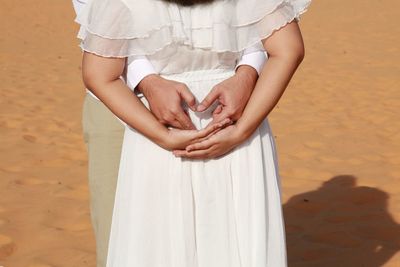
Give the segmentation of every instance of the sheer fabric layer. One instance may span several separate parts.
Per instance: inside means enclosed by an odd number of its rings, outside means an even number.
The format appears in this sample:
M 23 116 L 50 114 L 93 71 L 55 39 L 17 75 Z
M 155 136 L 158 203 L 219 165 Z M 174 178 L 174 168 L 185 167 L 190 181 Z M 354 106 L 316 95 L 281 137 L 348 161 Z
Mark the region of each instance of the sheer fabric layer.
M 195 49 L 202 49 L 217 52 L 241 52 L 271 35 L 276 30 L 295 20 L 299 21 L 300 17 L 307 9 L 311 0 L 217 0 L 210 4 L 191 7 L 183 7 L 173 3 L 169 3 L 158 0 L 91 0 L 77 17 L 76 21 L 81 25 L 78 36 L 82 41 L 80 46 L 83 50 L 107 57 L 124 57 L 138 55 L 151 55 L 161 51 L 169 46 L 185 45 Z

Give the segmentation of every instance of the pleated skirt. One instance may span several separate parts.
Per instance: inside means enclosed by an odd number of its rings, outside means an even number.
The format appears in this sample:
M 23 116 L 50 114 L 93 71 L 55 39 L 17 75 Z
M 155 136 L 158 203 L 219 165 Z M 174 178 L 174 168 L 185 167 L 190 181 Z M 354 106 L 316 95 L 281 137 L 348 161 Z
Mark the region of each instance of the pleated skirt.
M 107 258 L 107 267 L 280 267 L 287 266 L 284 221 L 282 212 L 280 179 L 278 171 L 278 161 L 274 139 L 267 117 L 247 140 L 225 155 L 216 159 L 200 160 L 175 157 L 172 152 L 162 148 L 128 126 L 125 129 Z M 185 83 L 199 102 L 207 95 L 214 85 L 234 75 L 234 69 L 212 69 L 210 70 L 199 70 L 161 76 L 168 79 Z M 190 117 L 198 129 L 206 126 L 211 120 L 212 107 L 205 112 L 199 113 L 189 110 Z M 144 104 L 148 107 L 147 99 L 141 98 Z

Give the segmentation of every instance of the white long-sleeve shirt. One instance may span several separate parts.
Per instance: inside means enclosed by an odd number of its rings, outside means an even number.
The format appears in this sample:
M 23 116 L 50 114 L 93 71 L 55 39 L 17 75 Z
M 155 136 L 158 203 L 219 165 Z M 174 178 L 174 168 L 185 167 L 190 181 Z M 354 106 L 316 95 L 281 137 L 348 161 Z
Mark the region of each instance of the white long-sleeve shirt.
M 127 83 L 131 89 L 135 89 L 142 79 L 151 74 L 157 74 L 153 66 L 149 60 L 144 56 L 133 56 L 129 61 L 127 69 Z M 267 59 L 266 52 L 257 50 L 251 47 L 245 50 L 242 57 L 237 63 L 235 69 L 242 65 L 248 65 L 252 67 L 256 70 L 259 75 Z M 87 0 L 72 0 L 74 9 L 77 15 L 82 9 L 87 2 Z M 97 99 L 89 90 L 87 90 L 93 97 Z

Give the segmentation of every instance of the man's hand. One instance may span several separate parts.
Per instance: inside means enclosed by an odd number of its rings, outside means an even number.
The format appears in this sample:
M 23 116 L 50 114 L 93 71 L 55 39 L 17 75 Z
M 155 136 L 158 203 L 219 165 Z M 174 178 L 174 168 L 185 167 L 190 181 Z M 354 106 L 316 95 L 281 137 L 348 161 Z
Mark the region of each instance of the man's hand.
M 210 92 L 198 106 L 197 111 L 201 112 L 207 109 L 214 101 L 218 100 L 219 104 L 213 113 L 213 119 L 209 124 L 217 123 L 229 117 L 234 122 L 240 118 L 248 100 L 249 99 L 257 81 L 258 75 L 257 71 L 254 68 L 247 65 L 243 65 L 238 67 L 235 75 L 214 86 Z
M 143 93 L 149 103 L 150 109 L 155 116 L 162 124 L 180 129 L 191 130 L 197 129 L 189 118 L 187 111 L 184 110 L 182 106 L 182 101 L 186 102 L 187 106 L 194 111 L 196 110 L 196 99 L 185 84 L 175 81 L 166 79 L 156 74 L 152 74 L 145 77 L 138 85 L 138 90 Z

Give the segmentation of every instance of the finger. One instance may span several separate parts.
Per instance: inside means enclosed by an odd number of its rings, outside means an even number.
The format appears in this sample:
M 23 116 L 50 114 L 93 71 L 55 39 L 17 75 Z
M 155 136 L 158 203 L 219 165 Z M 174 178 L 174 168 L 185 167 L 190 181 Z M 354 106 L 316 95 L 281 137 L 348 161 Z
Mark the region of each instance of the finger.
M 197 138 L 202 138 L 207 136 L 212 133 L 216 130 L 218 130 L 224 127 L 230 123 L 230 119 L 228 118 L 222 121 L 211 125 L 206 127 L 199 131 Z
M 204 141 L 205 140 L 210 139 L 210 138 L 221 130 L 222 130 L 222 126 L 221 128 L 218 128 L 216 129 L 212 132 L 206 136 L 199 138 L 195 139 L 189 143 L 189 145 Z
M 227 126 L 232 123 L 229 119 L 228 120 L 218 123 L 212 125 L 199 131 L 196 137 L 191 141 L 189 145 L 204 141 L 210 138 L 218 132 Z
M 213 115 L 219 114 L 221 111 L 222 113 L 223 107 L 220 103 L 214 111 L 213 110 Z
M 177 150 L 173 150 L 172 153 L 176 156 L 181 156 L 188 151 L 184 150 L 181 150 L 175 149 Z
M 186 151 L 189 152 L 190 152 L 194 150 L 205 150 L 211 147 L 211 146 L 215 144 L 216 143 L 212 140 L 208 139 L 194 144 L 192 144 L 186 147 Z
M 194 96 L 190 90 L 188 89 L 186 85 L 183 85 L 179 90 L 180 95 L 182 98 L 184 100 L 191 110 L 196 111 L 196 100 Z
M 169 122 L 168 123 L 167 121 L 166 126 L 173 126 L 171 127 L 178 129 L 182 129 L 183 131 L 184 127 L 178 120 L 174 120 Z
M 225 112 L 221 113 L 214 116 L 213 115 L 213 120 L 205 126 L 207 127 L 205 128 L 210 127 L 215 124 L 221 123 L 226 121 L 226 123 L 224 124 L 228 125 L 232 123 L 233 122 L 231 118 L 228 116 L 229 114 Z
M 203 150 L 197 150 L 189 152 L 185 151 L 186 150 L 175 152 L 174 153 L 175 156 L 188 158 L 195 159 L 204 159 L 211 158 L 212 152 L 214 147 L 210 147 L 210 148 Z
M 190 130 L 196 130 L 196 128 L 195 126 L 187 114 L 181 109 L 175 116 L 177 121 L 183 126 L 183 129 Z
M 181 125 L 179 122 L 173 119 L 170 118 L 166 119 L 168 118 L 163 118 L 163 116 L 156 116 L 159 122 L 165 126 L 167 127 L 171 126 L 175 128 L 181 129 L 182 126 Z
M 217 133 L 226 127 L 234 123 L 232 122 L 234 121 L 230 120 L 226 123 L 222 122 L 222 126 L 218 128 L 206 136 L 204 137 L 198 138 L 194 140 L 191 143 L 190 141 L 190 145 L 193 144 L 200 142 L 201 142 L 210 138 Z
M 210 92 L 202 101 L 197 107 L 197 111 L 200 112 L 201 112 L 207 109 L 212 103 L 218 99 L 220 95 L 219 90 L 213 88 Z
M 217 119 L 219 121 L 226 119 L 224 118 L 229 118 L 233 119 L 233 118 L 235 115 L 235 111 L 228 107 L 224 107 L 222 111 L 218 114 L 213 115 L 213 119 Z
M 215 124 L 207 128 L 204 128 L 198 131 L 194 137 L 194 140 L 199 140 L 197 139 L 203 138 L 207 136 L 217 130 L 222 127 L 220 124 Z

